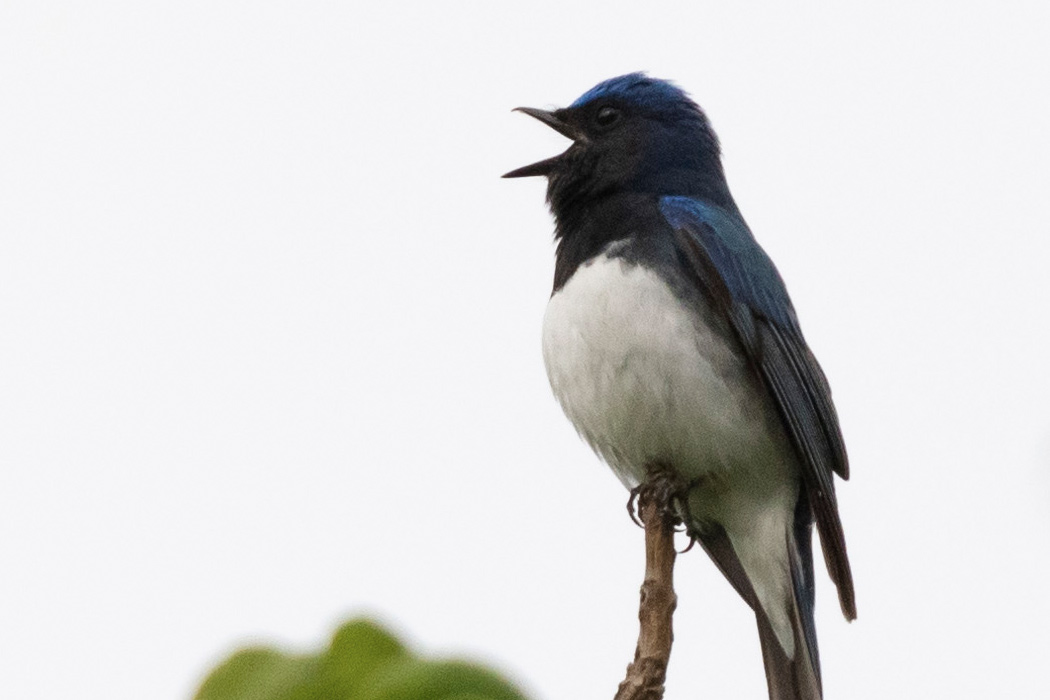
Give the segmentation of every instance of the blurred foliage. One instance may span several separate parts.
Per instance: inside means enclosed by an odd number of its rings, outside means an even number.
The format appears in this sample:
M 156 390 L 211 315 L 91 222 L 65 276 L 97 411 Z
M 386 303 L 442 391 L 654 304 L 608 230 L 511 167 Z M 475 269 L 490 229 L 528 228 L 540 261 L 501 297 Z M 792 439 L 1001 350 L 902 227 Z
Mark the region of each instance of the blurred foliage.
M 464 661 L 422 659 L 412 653 L 390 634 L 371 621 L 358 619 L 347 622 L 336 631 L 329 647 L 316 654 L 290 654 L 270 648 L 250 648 L 238 651 L 209 674 L 195 696 L 195 700 L 526 700 L 509 682 L 493 672 Z

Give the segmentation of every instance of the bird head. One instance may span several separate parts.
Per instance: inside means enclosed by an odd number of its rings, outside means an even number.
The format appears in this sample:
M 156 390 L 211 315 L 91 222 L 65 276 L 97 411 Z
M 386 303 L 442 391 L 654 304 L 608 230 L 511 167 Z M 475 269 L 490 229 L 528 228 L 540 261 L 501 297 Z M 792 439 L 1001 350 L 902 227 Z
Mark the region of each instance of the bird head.
M 639 72 L 603 81 L 585 93 L 568 107 L 550 111 L 524 107 L 517 110 L 535 118 L 572 140 L 572 145 L 561 154 L 509 172 L 504 177 L 544 176 L 548 178 L 547 198 L 556 216 L 571 208 L 617 192 L 704 196 L 708 190 L 725 190 L 718 141 L 702 111 L 681 89 L 669 82 L 651 78 Z

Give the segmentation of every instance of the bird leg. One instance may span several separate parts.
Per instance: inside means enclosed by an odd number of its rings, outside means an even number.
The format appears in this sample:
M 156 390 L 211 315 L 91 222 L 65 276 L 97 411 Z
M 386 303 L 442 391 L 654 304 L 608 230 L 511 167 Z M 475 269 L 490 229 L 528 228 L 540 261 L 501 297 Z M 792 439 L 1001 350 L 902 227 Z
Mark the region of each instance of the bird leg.
M 685 490 L 679 478 L 669 469 L 661 465 L 649 467 L 647 479 L 630 493 L 629 509 L 634 519 L 636 501 L 638 515 L 645 530 L 646 552 L 646 565 L 645 578 L 641 588 L 639 615 L 640 629 L 634 660 L 628 667 L 625 680 L 621 683 L 614 700 L 661 700 L 664 692 L 664 683 L 673 639 L 672 618 L 677 601 L 673 588 L 673 570 L 676 554 L 674 543 L 675 528 L 680 521 L 677 507 Z
M 673 528 L 682 524 L 681 513 L 685 513 L 687 492 L 699 483 L 699 479 L 686 485 L 670 467 L 657 463 L 648 467 L 646 480 L 630 490 L 627 510 L 633 522 L 640 527 L 646 527 L 639 518 L 645 501 L 653 501 L 660 505 L 663 516 L 671 520 Z

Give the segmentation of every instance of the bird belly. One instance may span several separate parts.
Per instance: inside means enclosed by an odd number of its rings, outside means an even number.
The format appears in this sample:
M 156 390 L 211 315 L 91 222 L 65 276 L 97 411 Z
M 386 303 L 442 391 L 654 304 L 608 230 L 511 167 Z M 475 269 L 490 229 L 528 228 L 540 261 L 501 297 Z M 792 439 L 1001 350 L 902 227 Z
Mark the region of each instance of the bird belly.
M 655 270 L 603 254 L 579 268 L 549 302 L 543 324 L 543 355 L 553 393 L 580 434 L 630 489 L 643 480 L 648 466 L 659 463 L 671 467 L 688 480 L 711 476 L 709 488 L 730 487 L 725 481 L 756 481 L 771 486 L 789 477 L 784 460 L 784 434 L 759 378 L 743 356 L 727 324 L 699 297 L 688 303 L 677 296 Z
M 553 392 L 576 429 L 629 489 L 644 481 L 648 467 L 657 464 L 672 468 L 690 485 L 684 516 L 691 530 L 702 532 L 715 523 L 726 532 L 762 607 L 787 654 L 793 654 L 791 591 L 787 544 L 799 487 L 798 468 L 793 449 L 760 377 L 748 363 L 729 327 L 699 295 L 688 301 L 678 297 L 656 271 L 605 254 L 580 267 L 548 303 L 543 326 L 543 354 Z

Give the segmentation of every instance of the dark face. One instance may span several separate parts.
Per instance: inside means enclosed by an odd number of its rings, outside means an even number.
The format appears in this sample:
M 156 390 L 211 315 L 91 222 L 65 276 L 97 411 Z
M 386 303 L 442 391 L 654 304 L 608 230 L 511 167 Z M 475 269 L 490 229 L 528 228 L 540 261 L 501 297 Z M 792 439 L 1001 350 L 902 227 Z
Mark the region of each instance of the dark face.
M 552 204 L 579 198 L 587 199 L 627 188 L 645 159 L 647 134 L 656 126 L 629 105 L 617 104 L 610 100 L 599 100 L 579 107 L 560 110 L 554 113 L 578 135 L 573 144 L 557 161 L 557 165 L 548 176 L 548 198 Z
M 629 91 L 611 91 L 588 98 L 589 93 L 572 106 L 550 112 L 529 108 L 518 108 L 572 139 L 574 143 L 562 154 L 508 173 L 504 177 L 544 176 L 548 177 L 548 200 L 556 215 L 572 207 L 618 192 L 645 192 L 659 194 L 691 194 L 695 188 L 689 182 L 714 168 L 721 174 L 717 142 L 700 110 L 677 89 L 669 90 L 664 83 L 652 82 L 655 88 L 648 91 L 636 85 Z

